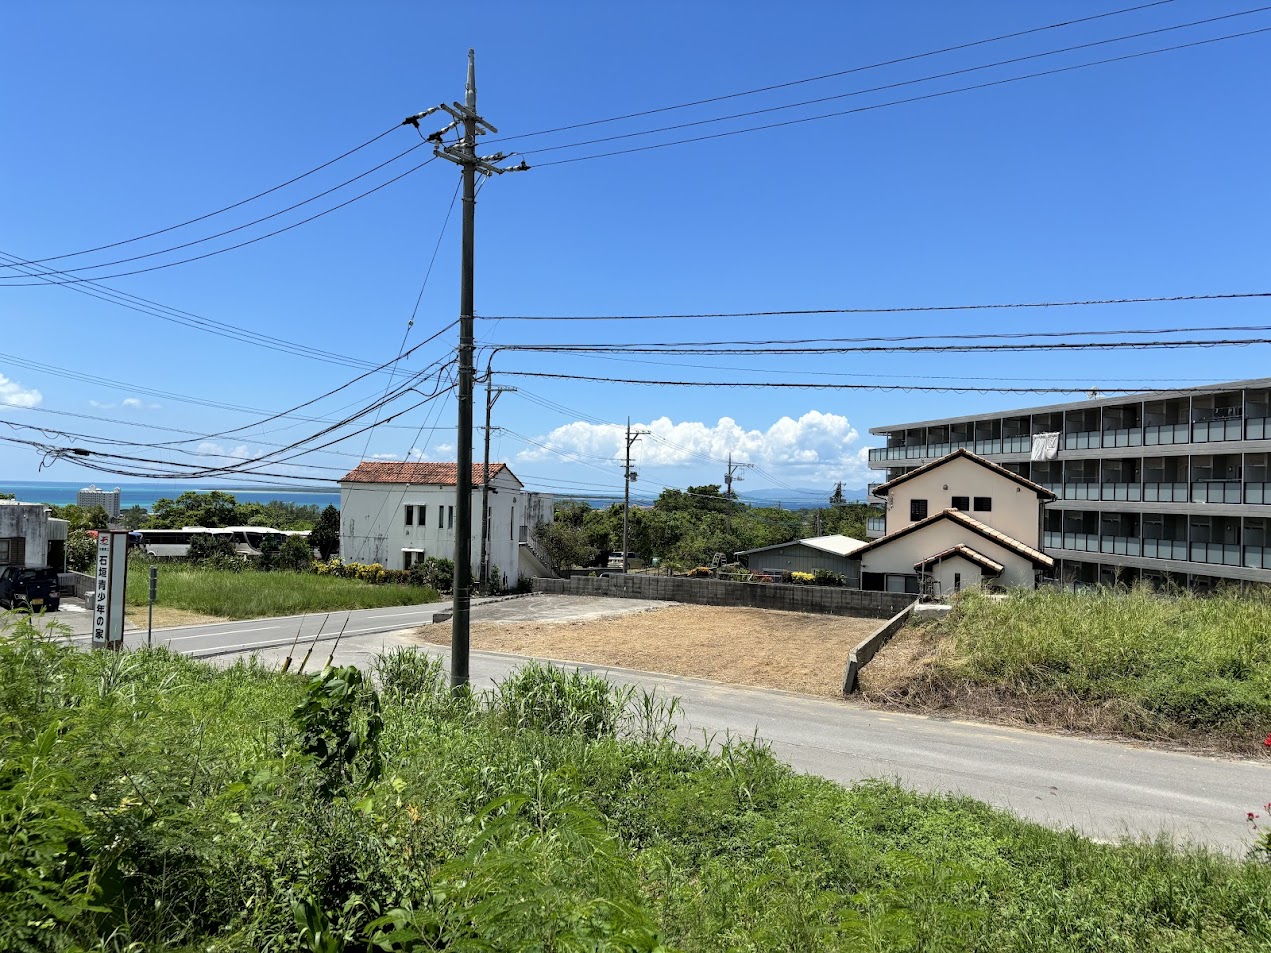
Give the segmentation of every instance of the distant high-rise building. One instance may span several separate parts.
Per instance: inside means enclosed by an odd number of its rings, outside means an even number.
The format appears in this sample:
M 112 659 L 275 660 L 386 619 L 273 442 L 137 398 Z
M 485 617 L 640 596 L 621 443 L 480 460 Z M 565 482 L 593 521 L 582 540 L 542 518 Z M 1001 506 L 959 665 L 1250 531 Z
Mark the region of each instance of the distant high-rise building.
M 101 506 L 112 519 L 118 519 L 121 511 L 121 490 L 117 487 L 109 491 L 92 485 L 77 491 L 76 502 L 78 506 L 83 507 Z

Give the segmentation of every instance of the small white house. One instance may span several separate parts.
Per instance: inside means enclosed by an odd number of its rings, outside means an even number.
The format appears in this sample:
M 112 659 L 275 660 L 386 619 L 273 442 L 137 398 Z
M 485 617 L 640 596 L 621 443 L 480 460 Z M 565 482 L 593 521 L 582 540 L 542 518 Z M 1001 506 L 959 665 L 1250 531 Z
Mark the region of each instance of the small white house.
M 377 563 L 391 569 L 407 569 L 429 557 L 454 559 L 457 464 L 364 461 L 338 481 L 341 493 L 341 558 L 350 562 Z M 553 521 L 553 496 L 529 492 L 504 463 L 491 463 L 489 469 L 487 540 L 491 578 L 497 573 L 513 585 L 520 576 L 553 575 L 550 563 L 533 538 L 536 525 Z M 474 579 L 479 572 L 483 464 L 473 464 L 471 477 L 473 526 L 471 550 Z
M 8 500 L 0 501 L 0 565 L 13 565 L 37 568 L 47 566 L 60 570 L 65 569 L 65 551 L 69 525 L 67 521 L 50 517 L 48 506 Z
M 878 486 L 873 493 L 886 501 L 886 535 L 856 550 L 852 556 L 860 560 L 862 588 L 917 593 L 925 588 L 939 595 L 987 583 L 1008 587 L 1034 587 L 1039 575 L 1053 569 L 1053 560 L 1042 551 L 1042 514 L 1044 505 L 1057 497 L 1050 490 L 962 448 Z

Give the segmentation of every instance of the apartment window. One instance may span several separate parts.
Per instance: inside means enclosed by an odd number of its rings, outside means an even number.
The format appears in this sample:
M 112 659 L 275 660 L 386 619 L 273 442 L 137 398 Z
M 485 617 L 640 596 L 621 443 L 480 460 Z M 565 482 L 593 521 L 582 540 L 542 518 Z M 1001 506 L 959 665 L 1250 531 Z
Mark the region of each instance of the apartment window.
M 981 512 L 990 512 L 992 509 L 992 502 L 990 497 L 974 497 L 974 511 Z
M 426 505 L 420 505 L 418 508 L 418 524 L 421 528 L 426 526 L 426 521 L 427 509 Z
M 953 509 L 962 511 L 966 511 L 970 509 L 970 498 L 967 496 L 953 496 L 951 503 Z
M 412 505 L 406 505 L 404 508 L 404 525 L 408 527 L 413 526 L 414 506 Z
M 453 529 L 454 513 L 454 509 L 453 505 L 448 507 L 448 512 L 447 529 Z
M 928 514 L 928 501 L 925 499 L 912 499 L 910 502 L 910 521 L 919 521 L 926 518 Z

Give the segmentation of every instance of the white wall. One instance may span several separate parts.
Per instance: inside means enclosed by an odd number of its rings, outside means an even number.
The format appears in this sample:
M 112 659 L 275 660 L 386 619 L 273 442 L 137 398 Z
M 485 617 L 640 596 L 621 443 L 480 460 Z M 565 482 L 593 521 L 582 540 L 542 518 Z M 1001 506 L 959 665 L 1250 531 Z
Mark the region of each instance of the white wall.
M 341 534 L 340 555 L 346 562 L 379 563 L 389 569 L 404 569 L 404 549 L 423 549 L 425 557 L 454 559 L 455 531 L 451 513 L 457 500 L 454 486 L 365 483 L 341 483 Z M 518 573 L 521 532 L 532 533 L 536 523 L 552 520 L 553 500 L 552 496 L 525 492 L 505 470 L 492 478 L 488 501 L 490 513 L 488 535 L 491 572 L 495 566 L 514 584 Z M 472 491 L 473 529 L 470 548 L 474 573 L 480 568 L 481 489 Z M 411 507 L 412 525 L 406 525 L 405 509 Z M 423 526 L 419 523 L 421 506 L 424 512 Z
M 954 555 L 926 568 L 928 574 L 938 585 L 937 594 L 947 596 L 955 592 L 955 574 L 960 577 L 958 581 L 962 590 L 978 587 L 983 579 L 983 571 L 980 566 L 960 555 Z
M 886 531 L 889 535 L 912 524 L 910 502 L 915 499 L 927 499 L 929 516 L 951 507 L 953 496 L 969 496 L 972 508 L 966 511 L 969 516 L 1036 549 L 1041 550 L 1041 502 L 1035 492 L 966 458 L 957 458 L 905 482 L 889 493 L 886 515 Z M 990 497 L 992 509 L 987 512 L 974 510 L 974 498 L 978 497 Z
M 30 504 L 11 501 L 0 501 L 0 539 L 22 538 L 24 542 L 24 562 L 26 567 L 42 567 L 47 565 L 49 530 L 48 509 L 42 504 Z
M 864 553 L 861 558 L 861 573 L 874 573 L 915 575 L 914 563 L 961 543 L 967 545 L 1005 567 L 998 581 L 1004 586 L 1033 588 L 1035 584 L 1035 570 L 1031 561 L 1013 551 L 980 536 L 949 519 L 935 522 L 895 541 Z

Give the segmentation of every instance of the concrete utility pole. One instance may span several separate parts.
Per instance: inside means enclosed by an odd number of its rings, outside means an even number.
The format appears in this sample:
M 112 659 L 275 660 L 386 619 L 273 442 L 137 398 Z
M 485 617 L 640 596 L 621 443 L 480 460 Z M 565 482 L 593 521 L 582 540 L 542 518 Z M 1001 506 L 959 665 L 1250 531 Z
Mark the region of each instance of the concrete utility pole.
M 425 138 L 435 144 L 434 155 L 461 166 L 463 191 L 460 322 L 456 486 L 456 518 L 451 655 L 451 688 L 457 690 L 469 682 L 469 617 L 472 581 L 471 547 L 472 539 L 472 468 L 474 361 L 474 236 L 477 173 L 488 176 L 510 171 L 524 171 L 529 168 L 523 160 L 518 167 L 501 168 L 493 164 L 508 158 L 502 151 L 485 157 L 476 154 L 476 137 L 488 132 L 497 134 L 497 129 L 481 118 L 476 109 L 475 52 L 469 49 L 465 104 L 441 104 L 402 121 L 419 129 L 419 120 L 439 110 L 451 115 L 452 123 Z M 445 136 L 461 127 L 462 133 L 459 141 L 445 144 Z
M 726 528 L 729 533 L 732 529 L 732 519 L 733 511 L 732 502 L 734 495 L 731 485 L 736 481 L 741 481 L 743 477 L 736 475 L 739 470 L 751 468 L 755 465 L 748 463 L 733 463 L 731 453 L 729 453 L 725 479 L 727 504 L 726 515 Z
M 648 430 L 632 431 L 629 417 L 628 416 L 626 431 L 626 450 L 624 480 L 624 499 L 622 553 L 622 566 L 624 575 L 629 570 L 628 559 L 628 523 L 630 499 L 630 483 L 636 480 L 638 474 L 631 470 L 631 448 L 633 444 L 640 436 L 650 434 Z
M 481 534 L 479 568 L 480 591 L 484 594 L 489 595 L 488 535 L 489 537 L 489 504 L 488 506 L 490 471 L 491 414 L 494 405 L 502 394 L 516 391 L 515 387 L 492 387 L 492 376 L 487 366 L 486 385 L 486 408 L 484 442 L 484 456 L 481 507 Z

